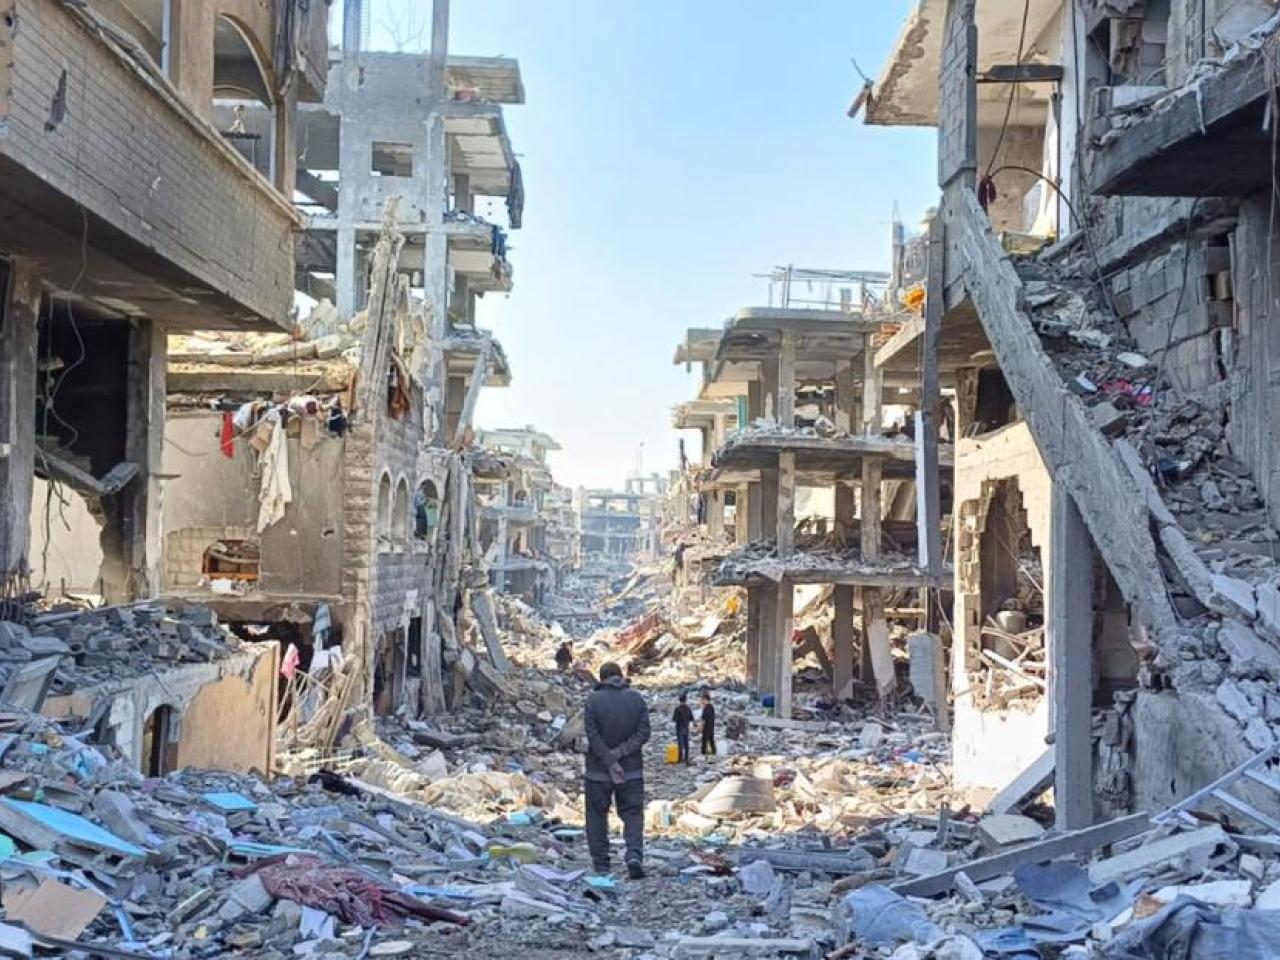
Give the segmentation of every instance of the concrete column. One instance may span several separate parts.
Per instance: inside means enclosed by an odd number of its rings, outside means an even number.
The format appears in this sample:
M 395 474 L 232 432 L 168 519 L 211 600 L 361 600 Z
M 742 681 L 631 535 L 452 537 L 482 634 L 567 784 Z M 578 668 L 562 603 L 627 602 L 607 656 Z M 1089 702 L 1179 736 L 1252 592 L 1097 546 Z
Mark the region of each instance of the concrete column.
M 763 535 L 767 537 L 776 537 L 778 510 L 778 490 L 779 486 L 778 473 L 777 469 L 763 469 L 761 473 L 760 493 L 761 497 L 761 514 Z
M 783 718 L 790 718 L 792 695 L 792 643 L 794 590 L 790 582 L 784 579 L 781 583 L 770 587 L 776 598 L 773 607 L 773 618 L 770 626 L 772 645 L 770 652 L 773 660 L 772 672 L 774 681 L 775 714 Z
M 875 351 L 871 334 L 864 336 L 863 351 L 864 368 L 862 413 L 863 417 L 863 433 L 867 435 L 879 435 L 882 431 L 883 371 L 874 364 Z
M 863 594 L 863 629 L 864 645 L 868 650 L 872 669 L 880 696 L 884 698 L 891 693 L 896 684 L 882 590 L 877 587 L 867 587 Z M 861 516 L 861 550 L 864 561 L 872 562 L 879 558 L 881 535 L 881 494 L 882 464 L 879 457 L 865 457 L 863 465 Z
M 129 336 L 129 371 L 125 433 L 125 457 L 139 465 L 139 473 L 117 496 L 104 499 L 105 524 L 101 534 L 103 559 L 100 576 L 108 603 L 119 603 L 157 595 L 160 589 L 163 552 L 161 467 L 166 407 L 167 332 L 163 324 L 153 321 L 140 321 Z
M 293 197 L 296 183 L 297 149 L 296 133 L 297 101 L 296 83 L 289 87 L 282 103 L 278 103 L 275 113 L 275 134 L 273 144 L 273 164 L 274 184 L 284 197 Z
M 857 414 L 856 383 L 852 358 L 842 358 L 837 361 L 835 377 L 835 413 L 834 420 L 837 430 L 852 434 L 858 426 Z
M 758 686 L 760 681 L 761 641 L 761 601 L 762 589 L 757 586 L 747 586 L 747 619 L 745 680 L 748 686 Z
M 777 552 L 779 559 L 794 554 L 796 473 L 794 452 L 781 452 L 778 458 L 776 509 L 776 534 Z
M 916 417 L 917 524 L 920 566 L 935 578 L 940 577 L 942 568 L 942 543 L 940 497 L 941 475 L 938 447 L 938 420 L 941 403 L 939 360 L 941 329 L 944 318 L 944 281 L 945 247 L 942 221 L 936 215 L 929 223 L 928 248 L 927 294 L 922 342 L 921 398 Z
M 833 589 L 833 691 L 837 697 L 841 696 L 854 678 L 854 587 L 849 585 L 835 585 Z
M 737 485 L 735 493 L 735 542 L 739 545 L 744 545 L 750 542 L 749 519 L 749 512 L 750 484 L 742 483 Z
M 833 690 L 836 696 L 841 696 L 854 677 L 854 629 L 855 587 L 847 585 L 835 585 L 833 589 Z M 837 482 L 834 493 L 835 515 L 835 531 L 841 543 L 851 546 L 855 503 L 854 490 L 847 484 Z
M 724 532 L 724 511 L 723 492 L 718 489 L 712 489 L 706 493 L 707 501 L 707 519 L 708 535 L 714 539 L 718 539 Z
M 795 422 L 796 374 L 796 352 L 797 346 L 795 333 L 782 333 L 777 369 L 777 395 L 778 399 L 777 418 L 782 427 L 793 427 Z
M 764 417 L 764 394 L 761 381 L 753 380 L 747 383 L 747 412 L 749 422 Z M 744 428 L 747 424 L 740 424 Z
M 976 416 L 979 369 L 972 367 L 964 367 L 956 370 L 955 438 L 965 437 Z
M 747 493 L 746 509 L 747 515 L 747 542 L 754 542 L 764 539 L 766 535 L 763 520 L 763 505 L 762 484 L 758 482 L 746 485 Z
M 1093 598 L 1092 591 L 1093 551 L 1089 533 L 1075 503 L 1062 484 L 1054 482 L 1049 557 L 1045 568 L 1048 654 L 1050 659 L 1049 679 L 1056 759 L 1054 795 L 1056 824 L 1061 830 L 1075 830 L 1092 824 L 1093 815 L 1092 693 L 1093 689 Z
M 501 486 L 500 500 L 503 510 L 499 517 L 497 525 L 497 541 L 499 548 L 495 578 L 495 588 L 498 593 L 505 593 L 507 582 L 506 567 L 510 554 L 509 531 L 509 521 L 505 510 L 510 506 L 512 497 L 511 480 L 504 480 Z
M 469 175 L 465 174 L 454 174 L 453 181 L 454 207 L 459 212 L 470 214 L 474 213 L 474 204 Z
M 39 309 L 42 295 L 41 281 L 34 262 L 18 258 L 11 262 L 6 286 L 4 272 L 0 269 L 0 593 L 8 576 L 25 576 L 29 568 L 29 542 L 34 460 L 34 433 Z
M 778 394 L 779 368 L 778 359 L 761 360 L 761 417 L 768 421 L 779 422 L 779 399 Z
M 350 226 L 340 226 L 336 232 L 336 252 L 335 285 L 337 300 L 336 306 L 341 316 L 348 319 L 352 317 L 358 309 L 362 291 L 359 289 L 362 279 L 357 276 L 358 270 L 355 228 Z
M 757 673 L 756 677 L 758 690 L 761 694 L 773 694 L 777 691 L 776 655 L 774 651 L 776 644 L 776 623 L 778 592 L 776 584 L 764 584 L 757 588 L 758 599 L 757 642 L 759 647 Z

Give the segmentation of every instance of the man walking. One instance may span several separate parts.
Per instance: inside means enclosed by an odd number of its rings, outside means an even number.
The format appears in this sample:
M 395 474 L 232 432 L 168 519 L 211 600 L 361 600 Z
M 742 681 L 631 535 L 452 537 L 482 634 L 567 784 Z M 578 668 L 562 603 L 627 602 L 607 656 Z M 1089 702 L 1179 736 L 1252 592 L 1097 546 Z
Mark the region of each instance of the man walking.
M 587 840 L 594 870 L 599 875 L 610 871 L 608 816 L 610 807 L 613 803 L 622 822 L 627 870 L 632 880 L 645 877 L 642 864 L 643 842 L 644 796 L 642 747 L 650 737 L 648 709 L 642 696 L 629 687 L 619 666 L 611 661 L 600 667 L 599 682 L 587 701 L 584 717 L 588 746 L 585 764 L 584 786 Z

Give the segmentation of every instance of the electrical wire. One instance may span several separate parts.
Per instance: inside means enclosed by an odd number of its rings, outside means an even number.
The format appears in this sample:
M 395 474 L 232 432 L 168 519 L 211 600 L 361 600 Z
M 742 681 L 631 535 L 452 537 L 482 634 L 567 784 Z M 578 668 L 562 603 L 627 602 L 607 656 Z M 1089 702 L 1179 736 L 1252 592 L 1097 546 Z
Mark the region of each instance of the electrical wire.
M 988 175 L 992 178 L 1005 170 L 1012 170 L 1028 174 L 1037 178 L 1049 185 L 1066 205 L 1072 217 L 1083 236 L 1096 270 L 1096 281 L 1100 292 L 1113 318 L 1119 320 L 1120 316 L 1106 282 L 1106 276 L 1091 235 L 1086 224 L 1071 201 L 1056 182 L 1041 172 L 1025 166 L 1014 164 L 1004 164 Z
M 1018 81 L 1024 50 L 1030 10 L 1031 0 L 1024 0 L 1024 9 L 1022 17 L 1017 53 L 1015 63 L 1015 78 L 1010 85 L 1010 91 L 1003 120 L 995 146 L 991 154 L 986 174 L 988 178 L 992 176 L 992 172 L 1006 135 L 1015 101 L 1019 93 L 1020 85 Z

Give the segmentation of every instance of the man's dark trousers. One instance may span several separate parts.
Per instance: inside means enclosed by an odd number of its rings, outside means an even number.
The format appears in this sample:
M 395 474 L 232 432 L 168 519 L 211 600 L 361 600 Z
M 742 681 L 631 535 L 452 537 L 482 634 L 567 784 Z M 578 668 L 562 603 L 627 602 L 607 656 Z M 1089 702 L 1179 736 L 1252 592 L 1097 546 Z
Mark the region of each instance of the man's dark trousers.
M 599 870 L 607 869 L 610 863 L 608 816 L 611 804 L 615 805 L 617 814 L 622 821 L 626 864 L 642 862 L 644 819 L 644 780 L 629 780 L 619 785 L 589 779 L 584 781 L 587 837 L 593 867 Z
M 690 732 L 687 727 L 681 728 L 677 726 L 676 737 L 678 749 L 678 763 L 689 764 L 690 740 Z

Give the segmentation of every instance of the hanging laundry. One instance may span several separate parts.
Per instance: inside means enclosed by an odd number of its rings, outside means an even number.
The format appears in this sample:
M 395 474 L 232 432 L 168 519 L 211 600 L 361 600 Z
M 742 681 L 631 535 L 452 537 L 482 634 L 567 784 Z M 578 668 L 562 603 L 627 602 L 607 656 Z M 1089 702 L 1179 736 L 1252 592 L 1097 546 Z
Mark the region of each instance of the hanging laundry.
M 251 401 L 243 404 L 236 410 L 233 416 L 233 423 L 237 432 L 242 435 L 248 432 L 254 423 L 256 402 Z
M 288 451 L 285 426 L 278 410 L 271 410 L 262 423 L 270 430 L 270 439 L 261 456 L 259 464 L 261 470 L 260 505 L 257 527 L 259 533 L 284 517 L 286 507 L 292 500 L 292 491 L 288 473 Z
M 234 440 L 236 433 L 236 429 L 232 412 L 224 411 L 222 417 L 220 440 L 220 449 L 225 458 L 234 459 Z
M 328 430 L 337 437 L 343 437 L 348 427 L 348 416 L 336 398 L 328 409 L 327 426 Z
M 315 609 L 312 626 L 312 634 L 314 643 L 319 646 L 325 643 L 332 625 L 330 607 L 325 603 L 319 603 Z
M 291 643 L 287 647 L 281 664 L 280 671 L 281 675 L 287 679 L 292 679 L 300 664 L 300 652 L 295 644 Z

